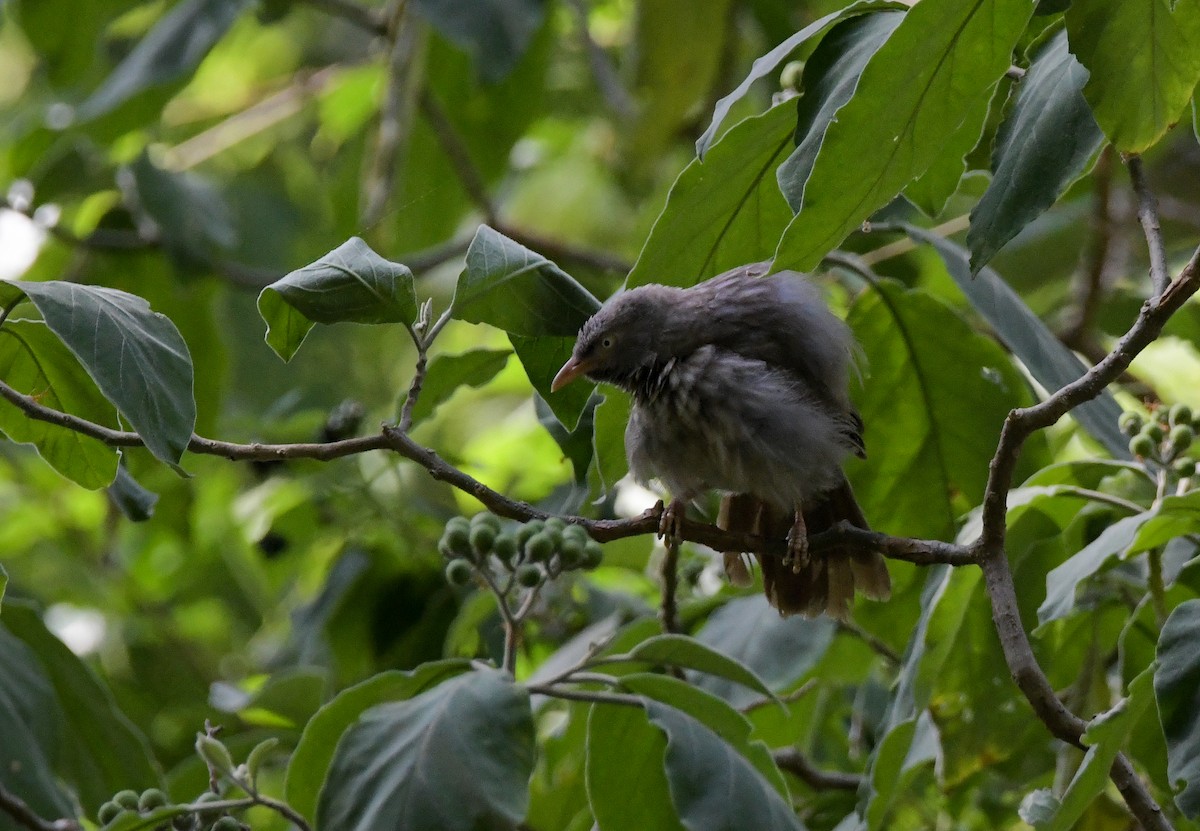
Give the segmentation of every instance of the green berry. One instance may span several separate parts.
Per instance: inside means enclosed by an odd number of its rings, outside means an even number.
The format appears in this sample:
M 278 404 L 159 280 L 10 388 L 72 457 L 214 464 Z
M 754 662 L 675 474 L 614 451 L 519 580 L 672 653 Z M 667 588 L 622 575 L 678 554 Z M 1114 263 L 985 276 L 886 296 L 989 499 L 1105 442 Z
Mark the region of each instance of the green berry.
M 1179 424 L 1170 431 L 1170 442 L 1176 453 L 1185 451 L 1192 443 L 1196 435 L 1190 425 L 1186 424 Z
M 1190 457 L 1184 457 L 1175 461 L 1173 468 L 1177 475 L 1182 478 L 1188 478 L 1195 475 L 1197 468 L 1197 463 L 1195 459 Z
M 558 531 L 561 533 L 566 527 L 565 521 L 558 517 L 549 517 L 544 524 L 546 529 L 553 529 Z
M 470 542 L 471 546 L 479 555 L 484 556 L 491 552 L 493 544 L 497 535 L 496 530 L 489 524 L 483 522 L 472 527 L 470 534 Z
M 139 795 L 136 791 L 129 789 L 125 789 L 114 794 L 111 801 L 126 810 L 137 811 L 139 804 Z
M 1147 458 L 1153 455 L 1157 444 L 1155 440 L 1145 432 L 1141 432 L 1130 440 L 1129 445 L 1130 452 L 1135 456 L 1141 458 Z
M 233 817 L 229 816 L 224 816 L 217 820 L 211 827 L 211 831 L 242 831 L 243 827 L 240 822 Z
M 519 550 L 524 550 L 529 540 L 544 529 L 544 523 L 539 520 L 533 520 L 521 526 L 517 532 L 517 542 Z
M 442 539 L 446 542 L 447 546 L 454 556 L 464 557 L 471 555 L 471 546 L 470 537 L 472 528 L 469 523 L 462 517 L 456 517 L 448 522 Z
M 1169 423 L 1169 410 L 1161 407 L 1154 412 L 1154 421 L 1166 427 Z
M 176 816 L 172 819 L 170 827 L 176 831 L 194 831 L 198 823 L 195 816 L 191 814 L 181 814 Z
M 517 541 L 512 534 L 500 534 L 495 539 L 492 546 L 492 553 L 504 563 L 512 562 L 517 553 Z
M 453 586 L 464 586 L 470 583 L 473 577 L 473 567 L 467 562 L 459 558 L 448 563 L 444 572 L 446 580 Z
M 585 570 L 591 570 L 597 567 L 601 564 L 603 557 L 603 548 L 600 543 L 591 540 L 585 545 L 581 564 L 581 568 Z
M 473 516 L 470 523 L 473 528 L 483 526 L 491 528 L 494 533 L 499 533 L 500 529 L 500 521 L 498 517 L 489 512 L 481 512 Z
M 563 568 L 570 570 L 576 569 L 580 567 L 582 563 L 584 555 L 584 545 L 580 543 L 577 539 L 569 538 L 564 540 L 559 553 Z
M 158 789 L 153 788 L 143 791 L 139 798 L 138 805 L 139 812 L 148 812 L 156 808 L 167 805 L 170 802 L 164 792 Z
M 1169 423 L 1173 426 L 1186 425 L 1190 426 L 1193 418 L 1193 412 L 1189 406 L 1178 402 L 1169 409 Z
M 1139 435 L 1146 435 L 1155 443 L 1162 441 L 1165 435 L 1165 431 L 1162 425 L 1156 422 L 1153 422 L 1146 425 L 1142 430 Z
M 578 541 L 581 545 L 585 545 L 590 538 L 586 530 L 582 525 L 574 524 L 570 524 L 562 531 L 564 541 L 573 539 Z
M 553 555 L 555 548 L 554 542 L 550 535 L 545 530 L 532 536 L 528 541 L 525 547 L 525 553 L 528 558 L 534 562 L 543 562 L 549 559 Z
M 113 801 L 108 801 L 101 805 L 98 811 L 97 818 L 100 825 L 106 825 L 110 823 L 124 810 L 122 806 Z
M 438 551 L 445 559 L 453 559 L 457 556 L 447 537 L 443 536 L 438 543 Z
M 543 575 L 542 569 L 533 563 L 520 565 L 514 574 L 518 584 L 526 588 L 532 588 L 536 586 L 541 582 Z
M 1127 436 L 1132 437 L 1142 430 L 1144 422 L 1142 417 L 1139 413 L 1132 411 L 1125 411 L 1121 415 L 1118 421 L 1118 425 L 1121 432 Z

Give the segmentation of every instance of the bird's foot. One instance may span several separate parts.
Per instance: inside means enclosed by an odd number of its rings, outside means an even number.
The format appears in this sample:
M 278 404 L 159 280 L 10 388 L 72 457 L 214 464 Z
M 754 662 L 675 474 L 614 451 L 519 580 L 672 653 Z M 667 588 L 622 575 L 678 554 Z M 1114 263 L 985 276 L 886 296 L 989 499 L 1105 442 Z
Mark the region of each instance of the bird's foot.
M 784 559 L 784 566 L 790 565 L 793 573 L 800 573 L 810 562 L 810 554 L 807 530 L 802 511 L 797 508 L 794 523 L 787 536 L 788 549 Z
M 682 527 L 686 512 L 686 505 L 681 499 L 673 499 L 661 511 L 657 537 L 671 543 L 678 544 L 682 539 Z

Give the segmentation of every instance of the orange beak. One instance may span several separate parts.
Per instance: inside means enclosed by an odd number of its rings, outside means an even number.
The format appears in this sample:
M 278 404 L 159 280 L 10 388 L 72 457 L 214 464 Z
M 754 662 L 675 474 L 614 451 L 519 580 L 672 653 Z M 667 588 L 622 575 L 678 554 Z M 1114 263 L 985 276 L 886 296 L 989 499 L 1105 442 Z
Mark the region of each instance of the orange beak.
M 556 392 L 581 376 L 592 368 L 585 362 L 572 357 L 565 363 L 553 379 L 551 386 L 551 391 Z

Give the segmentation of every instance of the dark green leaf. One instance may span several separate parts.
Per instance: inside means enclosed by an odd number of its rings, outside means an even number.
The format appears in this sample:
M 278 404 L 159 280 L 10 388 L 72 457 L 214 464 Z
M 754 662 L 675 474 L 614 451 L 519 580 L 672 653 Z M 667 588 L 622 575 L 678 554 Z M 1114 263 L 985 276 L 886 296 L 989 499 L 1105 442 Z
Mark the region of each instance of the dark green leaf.
M 1074 353 L 1068 350 L 995 271 L 985 267 L 973 279 L 966 250 L 957 244 L 921 228 L 906 226 L 905 231 L 916 241 L 932 245 L 945 262 L 948 271 L 975 309 L 999 334 L 1003 341 L 1042 386 L 1053 392 L 1085 375 L 1087 368 Z M 1106 390 L 1100 396 L 1075 408 L 1071 413 L 1093 437 L 1118 459 L 1129 459 L 1128 440 L 1116 427 L 1121 408 Z
M 614 486 L 629 471 L 624 444 L 624 435 L 629 419 L 631 404 L 628 394 L 609 388 L 604 391 L 604 400 L 596 409 L 594 416 L 594 428 L 593 435 L 595 468 L 600 492 L 606 493 L 612 490 Z
M 1081 92 L 1089 74 L 1068 51 L 1067 33 L 1061 30 L 1040 50 L 1018 87 L 1014 106 L 998 135 L 993 163 L 994 176 L 991 184 L 972 212 L 967 240 L 971 253 L 971 272 L 977 272 L 1022 228 L 1056 202 L 1070 184 L 1084 172 L 1103 143 L 1103 136 Z
M 599 302 L 583 287 L 549 260 L 486 226 L 481 226 L 468 248 L 465 268 L 458 281 L 453 307 L 454 317 L 474 323 L 486 323 L 514 334 L 529 338 L 547 336 L 573 339 L 582 325 L 600 306 Z
M 768 604 L 762 595 L 732 599 L 711 615 L 696 636 L 697 640 L 722 654 L 738 660 L 773 690 L 782 690 L 797 681 L 817 663 L 834 639 L 835 627 L 830 619 L 824 617 L 809 619 L 798 616 L 784 618 Z M 695 679 L 697 686 L 716 694 L 736 707 L 745 705 L 759 698 L 751 689 L 722 677 L 702 676 Z
M 36 321 L 8 320 L 0 330 L 0 378 L 18 391 L 34 397 L 39 403 L 56 410 L 79 416 L 111 428 L 117 427 L 116 410 L 101 393 L 82 366 L 61 341 L 45 324 Z M 0 408 L 0 428 L 12 441 L 33 443 L 42 457 L 59 472 L 83 487 L 94 489 L 109 485 L 117 474 L 118 452 L 101 442 L 70 429 L 30 418 L 6 402 Z
M 89 120 L 107 112 L 146 89 L 180 78 L 194 68 L 220 39 L 238 16 L 249 4 L 249 0 L 185 0 L 164 15 L 95 92 L 76 109 L 77 120 Z
M 1012 50 L 1032 12 L 1032 3 L 995 0 L 923 0 L 908 11 L 899 26 L 867 64 L 852 97 L 826 131 L 812 171 L 803 186 L 803 206 L 782 237 L 776 255 L 776 266 L 810 270 L 853 229 L 929 167 L 981 96 L 986 96 L 1010 65 Z
M 1176 791 L 1175 803 L 1186 816 L 1194 820 L 1200 817 L 1200 653 L 1195 646 L 1200 640 L 1200 600 L 1191 600 L 1181 604 L 1172 612 L 1162 630 L 1157 650 L 1158 666 L 1154 678 L 1154 689 L 1162 726 L 1167 742 L 1169 778 Z
M 1123 152 L 1141 152 L 1156 142 L 1181 116 L 1200 76 L 1200 2 L 1196 0 L 1148 0 L 1132 4 L 1117 0 L 1073 0 L 1065 15 L 1071 50 L 1091 74 L 1084 91 L 1097 120 L 1111 141 Z
M 1009 411 L 1029 400 L 1026 384 L 1000 346 L 974 331 L 958 313 L 930 294 L 885 281 L 858 297 L 847 319 L 863 345 L 870 376 L 858 401 L 866 426 L 867 462 L 850 470 L 855 491 L 873 525 L 894 533 L 945 539 L 953 534 L 958 516 L 981 501 L 998 433 Z M 952 353 L 943 347 L 949 342 L 956 344 Z M 871 448 L 885 448 L 878 455 Z
M 647 640 L 639 644 L 629 654 L 631 659 L 660 663 L 697 671 L 729 680 L 767 696 L 773 695 L 761 679 L 745 666 L 695 639 L 684 635 L 664 634 Z
M 773 72 L 793 52 L 808 40 L 818 35 L 834 23 L 852 16 L 877 10 L 904 9 L 904 4 L 875 0 L 860 0 L 842 9 L 824 16 L 783 41 L 769 52 L 755 60 L 747 77 L 730 93 L 718 101 L 715 107 L 711 123 L 696 143 L 697 155 L 702 158 L 715 140 L 721 124 L 736 103 L 745 97 L 753 84 Z
M 160 779 L 146 740 L 116 706 L 111 694 L 90 669 L 45 627 L 39 614 L 29 605 L 11 602 L 4 609 L 3 625 L 35 654 L 53 689 L 63 719 L 57 758 L 58 774 L 75 789 L 86 811 L 93 812 L 117 790 L 130 787 L 141 788 L 160 786 Z
M 309 720 L 289 761 L 285 785 L 285 795 L 289 804 L 303 815 L 311 819 L 316 816 L 319 792 L 331 765 L 339 739 L 367 709 L 381 704 L 409 699 L 469 669 L 469 661 L 454 659 L 423 664 L 410 672 L 392 671 L 381 673 L 340 693 Z
M 1128 550 L 1139 530 L 1152 516 L 1152 511 L 1120 519 L 1109 526 L 1094 540 L 1048 574 L 1046 599 L 1038 609 L 1038 620 L 1041 625 L 1067 616 L 1075 607 L 1077 590 L 1082 582 L 1096 573 L 1108 562 L 1124 555 Z
M 595 386 L 584 380 L 570 384 L 556 392 L 551 391 L 551 383 L 559 370 L 571 356 L 574 345 L 574 338 L 544 336 L 538 337 L 525 337 L 509 333 L 509 339 L 534 390 L 549 406 L 560 423 L 569 431 L 574 431 L 595 390 Z
M 868 829 L 888 829 L 888 815 L 895 802 L 905 796 L 914 780 L 923 769 L 934 764 L 940 751 L 937 731 L 928 712 L 923 712 L 917 718 L 894 725 L 876 748 L 872 758 L 868 782 L 868 800 L 865 811 Z
M 507 350 L 478 349 L 455 355 L 437 355 L 429 363 L 425 380 L 420 395 L 412 411 L 413 422 L 417 423 L 431 416 L 439 406 L 450 398 L 462 386 L 477 388 L 487 383 L 505 367 L 512 353 Z
M 130 167 L 137 193 L 137 205 L 154 224 L 165 248 L 182 264 L 205 266 L 237 243 L 237 232 L 231 221 L 229 206 L 210 182 L 193 173 L 167 171 L 155 165 L 144 151 Z
M 472 55 L 480 75 L 489 83 L 497 83 L 509 74 L 527 48 L 541 24 L 545 13 L 545 0 L 480 0 L 467 4 L 454 0 L 416 0 L 416 7 L 439 33 Z
M 588 719 L 586 777 L 589 802 L 599 831 L 643 831 L 647 829 L 666 831 L 684 831 L 672 801 L 664 764 L 667 741 L 662 732 L 651 725 L 646 712 L 639 706 L 592 705 Z
M 358 237 L 354 237 L 314 263 L 292 272 L 262 290 L 258 300 L 259 312 L 268 325 L 267 342 L 282 359 L 290 361 L 314 323 L 401 323 L 407 326 L 414 324 L 418 312 L 411 271 L 406 266 L 383 259 Z
M 991 97 L 985 96 L 978 98 L 966 118 L 928 169 L 908 185 L 903 192 L 905 197 L 931 218 L 940 215 L 949 199 L 956 191 L 967 168 L 967 157 L 975 148 L 987 128 L 989 114 L 993 99 L 998 98 L 1003 104 L 1003 93 Z
M 159 496 L 145 488 L 130 474 L 124 465 L 119 465 L 116 472 L 116 477 L 107 489 L 109 497 L 125 517 L 134 522 L 144 522 L 153 516 Z
M 804 827 L 788 803 L 756 769 L 732 747 L 706 726 L 680 711 L 652 700 L 644 701 L 651 722 L 667 735 L 665 767 L 672 798 L 681 821 L 691 831 L 750 828 L 793 829 L 801 831 Z
M 47 325 L 71 349 L 100 389 L 141 436 L 150 452 L 163 461 L 177 465 L 190 440 L 197 416 L 193 393 L 193 368 L 188 348 L 174 324 L 166 317 L 152 311 L 145 299 L 114 289 L 63 282 L 6 283 L 2 294 L 11 299 L 12 292 L 23 291 L 38 309 Z
M 755 117 L 744 120 L 731 129 L 704 159 L 693 160 L 679 175 L 626 283 L 629 287 L 650 283 L 687 286 L 736 266 L 769 258 L 791 214 L 776 184 L 773 171 L 790 150 L 795 109 L 786 103 Z
M 473 831 L 510 828 L 523 820 L 528 807 L 528 785 L 534 762 L 534 732 L 527 693 L 506 674 L 496 670 L 478 670 L 453 678 L 409 700 L 376 706 L 364 713 L 340 740 L 320 795 L 317 826 L 353 831 L 400 828 L 410 831 Z

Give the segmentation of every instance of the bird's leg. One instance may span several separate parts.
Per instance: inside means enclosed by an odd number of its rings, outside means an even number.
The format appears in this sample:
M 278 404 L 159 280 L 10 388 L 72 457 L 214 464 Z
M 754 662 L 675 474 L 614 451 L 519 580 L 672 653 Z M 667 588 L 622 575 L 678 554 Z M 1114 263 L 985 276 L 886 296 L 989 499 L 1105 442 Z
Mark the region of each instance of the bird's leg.
M 810 559 L 807 529 L 801 506 L 795 505 L 794 522 L 792 527 L 788 534 L 788 550 L 783 562 L 786 566 L 789 562 L 794 573 L 800 573 L 808 564 Z
M 686 513 L 686 503 L 678 498 L 673 498 L 661 512 L 658 533 L 659 538 L 678 544 L 682 538 L 682 526 Z

